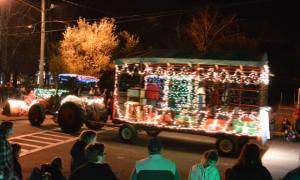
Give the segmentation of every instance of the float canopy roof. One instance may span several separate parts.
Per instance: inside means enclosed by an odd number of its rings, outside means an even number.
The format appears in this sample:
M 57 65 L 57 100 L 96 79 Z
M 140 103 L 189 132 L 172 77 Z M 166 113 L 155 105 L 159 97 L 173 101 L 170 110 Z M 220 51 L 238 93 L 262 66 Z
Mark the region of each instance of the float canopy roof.
M 218 54 L 216 53 L 204 55 L 200 55 L 196 53 L 190 52 L 185 52 L 165 50 L 150 50 L 149 52 L 132 57 L 126 58 L 120 58 L 115 60 L 115 65 L 126 64 L 145 64 L 143 63 L 152 64 L 164 64 L 168 63 L 173 64 L 199 64 L 216 65 L 243 66 L 248 66 L 261 67 L 267 63 L 268 59 L 267 53 L 263 53 L 251 55 L 247 54 L 236 53 Z

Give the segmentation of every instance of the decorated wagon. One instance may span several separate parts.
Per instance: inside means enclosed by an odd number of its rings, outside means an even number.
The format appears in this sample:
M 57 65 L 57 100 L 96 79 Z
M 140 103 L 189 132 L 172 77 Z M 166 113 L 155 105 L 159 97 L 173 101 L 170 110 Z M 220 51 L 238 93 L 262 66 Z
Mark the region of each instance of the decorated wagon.
M 121 139 L 127 142 L 133 141 L 137 136 L 138 130 L 145 130 L 149 135 L 154 136 L 158 135 L 162 131 L 169 131 L 217 137 L 216 146 L 220 153 L 224 155 L 234 155 L 239 151 L 243 144 L 252 138 L 262 140 L 264 143 L 269 137 L 269 128 L 268 107 L 266 107 L 267 92 L 269 81 L 269 69 L 265 55 L 260 61 L 203 59 L 195 58 L 162 58 L 150 57 L 117 59 L 115 62 L 115 83 L 113 113 L 113 122 L 122 124 L 119 133 Z
M 59 89 L 48 89 L 36 88 L 21 100 L 17 99 L 8 99 L 3 109 L 3 114 L 10 116 L 22 116 L 27 115 L 30 122 L 33 126 L 40 126 L 43 122 L 46 115 L 54 115 L 53 120 L 59 124 L 63 131 L 68 132 L 75 132 L 79 130 L 84 122 L 87 127 L 94 129 L 100 129 L 103 125 L 98 122 L 106 123 L 108 116 L 104 102 L 104 98 L 99 95 L 101 94 L 92 95 L 88 93 L 89 88 L 97 83 L 100 80 L 91 76 L 86 76 L 74 74 L 60 74 L 58 77 L 59 81 L 58 86 Z

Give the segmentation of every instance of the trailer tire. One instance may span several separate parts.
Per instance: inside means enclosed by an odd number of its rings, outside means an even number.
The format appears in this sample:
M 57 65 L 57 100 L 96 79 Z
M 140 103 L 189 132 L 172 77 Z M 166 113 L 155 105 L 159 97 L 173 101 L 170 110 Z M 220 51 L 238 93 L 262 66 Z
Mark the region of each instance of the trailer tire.
M 137 137 L 137 131 L 135 127 L 133 125 L 129 124 L 124 124 L 124 126 L 123 124 L 119 130 L 119 135 L 122 140 L 127 143 L 130 143 L 134 141 Z
M 220 155 L 227 156 L 236 156 L 238 151 L 238 147 L 237 147 L 238 145 L 235 139 L 236 138 L 228 137 L 219 137 L 216 142 L 217 149 Z
M 92 115 L 86 119 L 85 124 L 88 128 L 95 130 L 99 130 L 105 125 L 101 124 L 98 123 L 106 123 L 108 119 L 108 112 L 105 110 L 99 110 L 97 111 L 92 113 Z
M 8 101 L 6 101 L 4 107 L 3 105 L 3 109 L 2 114 L 8 116 L 12 115 L 11 114 L 10 109 L 10 105 Z
M 154 137 L 158 136 L 159 135 L 161 131 L 157 129 L 149 129 L 145 130 L 148 135 Z
M 59 110 L 58 115 L 57 121 L 62 130 L 67 133 L 74 133 L 79 131 L 83 124 L 84 117 L 83 114 L 83 110 L 76 104 L 72 102 L 66 102 L 61 106 Z
M 45 118 L 45 107 L 42 105 L 37 103 L 37 104 L 32 105 L 29 110 L 28 114 L 28 118 L 32 126 L 40 126 L 43 122 Z

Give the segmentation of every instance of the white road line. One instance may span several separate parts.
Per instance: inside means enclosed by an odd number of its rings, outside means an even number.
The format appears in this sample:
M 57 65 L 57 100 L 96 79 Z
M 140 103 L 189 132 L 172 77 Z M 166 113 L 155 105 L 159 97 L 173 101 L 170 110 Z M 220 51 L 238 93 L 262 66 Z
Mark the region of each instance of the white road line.
M 78 137 L 73 135 L 65 134 L 61 132 L 56 131 L 61 129 L 59 128 L 54 128 L 56 129 L 42 131 L 23 135 L 13 137 L 9 139 L 10 142 L 17 143 L 21 145 L 22 147 L 20 156 L 24 156 L 32 153 L 57 146 L 74 141 L 78 139 Z M 110 131 L 116 129 L 116 127 L 105 127 L 100 130 L 95 132 L 100 133 L 102 133 L 106 131 Z M 34 144 L 35 143 L 45 144 L 41 146 Z M 83 129 L 81 130 L 89 130 L 87 129 L 81 128 Z M 29 143 L 23 143 L 27 141 Z M 20 141 L 25 141 L 23 142 L 18 142 Z M 33 144 L 30 144 L 31 141 Z M 33 149 L 29 149 L 27 148 L 32 148 Z
M 57 141 L 53 143 L 57 143 L 65 140 L 59 139 L 61 140 L 57 139 L 54 139 L 49 137 L 45 137 L 34 135 L 35 136 L 30 136 L 32 137 L 42 139 L 54 141 Z
M 24 148 L 21 148 L 21 154 L 27 152 L 29 150 L 25 150 Z
M 33 142 L 45 144 L 45 145 L 52 144 L 51 142 L 47 142 L 43 141 L 30 139 L 24 137 L 22 138 L 17 138 L 21 140 Z
M 32 153 L 40 151 L 44 149 L 46 149 L 57 146 L 63 144 L 70 142 L 71 142 L 77 139 L 77 137 L 73 137 L 75 138 L 72 138 L 68 140 L 67 140 L 57 143 L 46 146 L 42 147 L 44 148 L 39 148 L 31 150 L 28 151 L 20 154 L 21 157 Z
M 11 142 L 19 144 L 22 146 L 23 145 L 24 146 L 37 148 L 44 147 L 42 146 L 41 146 L 30 144 L 20 142 L 14 141 Z
M 49 131 L 45 133 L 56 134 L 61 135 L 67 137 L 69 137 L 73 135 L 62 133 L 64 132 L 54 131 Z
M 46 132 L 53 131 L 51 130 L 43 130 L 45 131 L 41 131 L 33 133 L 23 135 L 17 136 L 10 138 L 11 139 L 23 137 L 34 135 L 38 134 L 42 134 Z M 56 129 L 52 129 L 54 130 L 58 130 L 60 128 L 54 128 Z
M 50 136 L 51 137 L 52 136 L 58 138 L 65 139 L 67 139 L 73 136 L 67 137 L 68 136 L 64 136 L 56 135 L 48 133 L 43 133 L 45 134 L 39 134 L 41 135 Z

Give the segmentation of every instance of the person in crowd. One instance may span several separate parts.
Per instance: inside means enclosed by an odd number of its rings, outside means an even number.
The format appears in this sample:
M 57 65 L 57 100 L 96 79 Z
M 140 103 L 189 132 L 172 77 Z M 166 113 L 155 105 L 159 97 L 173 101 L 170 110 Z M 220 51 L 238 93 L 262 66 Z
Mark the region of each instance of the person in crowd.
M 0 84 L 0 103 L 3 103 L 4 102 L 3 95 L 3 84 Z
M 14 180 L 21 180 L 23 179 L 22 170 L 21 166 L 19 162 L 19 157 L 21 152 L 21 148 L 20 144 L 15 143 L 15 144 L 10 145 L 12 146 L 13 158 L 13 164 L 14 176 Z
M 37 167 L 34 167 L 30 174 L 30 177 L 29 175 L 28 180 L 42 180 L 43 178 L 43 174 L 41 170 Z
M 189 180 L 220 180 L 220 176 L 217 166 L 216 168 L 216 164 L 218 160 L 218 152 L 215 150 L 208 150 L 210 151 L 206 151 L 203 155 L 202 162 L 198 164 L 196 164 L 192 167 L 190 172 L 189 175 Z
M 288 126 L 286 130 L 284 132 L 284 137 L 285 141 L 292 142 L 296 142 L 297 140 L 297 133 L 293 128 L 291 125 L 289 126 Z
M 89 95 L 95 95 L 95 88 L 92 86 L 90 86 Z
M 176 180 L 180 179 L 177 169 L 176 164 L 170 160 L 164 158 L 162 154 L 161 155 L 162 148 L 162 144 L 161 140 L 157 137 L 156 137 L 154 138 L 153 138 L 149 141 L 148 146 L 149 157 L 136 162 L 136 164 L 131 175 L 131 180 L 150 179 L 154 177 L 155 177 L 156 180 Z
M 84 179 L 91 180 L 117 180 L 117 178 L 113 172 L 112 171 L 110 167 L 107 163 L 104 163 L 105 159 L 105 157 L 104 144 L 97 143 L 95 144 L 90 144 L 86 147 L 85 151 L 87 159 L 87 163 L 81 166 L 77 169 L 70 175 L 69 180 L 80 180 Z
M 292 125 L 291 124 L 287 117 L 284 117 L 283 121 L 282 122 L 282 127 L 281 125 L 282 129 L 282 132 L 284 132 L 290 128 L 288 127 Z
M 13 175 L 13 155 L 12 148 L 9 142 L 8 143 L 8 138 L 13 132 L 13 123 L 8 121 L 3 121 L 0 126 L 0 179 L 8 179 L 12 177 Z
M 295 120 L 295 129 L 298 135 L 299 133 L 300 135 L 300 112 L 298 112 Z
M 287 173 L 282 180 L 300 180 L 300 166 L 295 169 Z
M 96 132 L 89 130 L 85 131 L 83 131 L 80 135 L 79 140 L 76 141 L 71 150 L 71 157 L 72 155 L 71 164 L 71 172 L 72 172 L 86 161 L 84 151 L 85 147 L 89 144 L 94 144 L 96 141 L 97 136 Z
M 66 177 L 63 175 L 62 170 L 62 159 L 58 157 L 55 157 L 52 161 L 50 165 L 51 169 L 51 171 L 52 179 L 57 180 L 66 180 Z
M 241 154 L 237 163 L 231 168 L 226 170 L 225 177 L 226 180 L 272 180 L 272 177 L 270 173 L 266 167 L 264 167 L 261 161 L 260 154 L 260 149 L 257 144 L 251 143 L 249 143 L 244 146 Z

